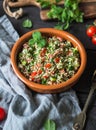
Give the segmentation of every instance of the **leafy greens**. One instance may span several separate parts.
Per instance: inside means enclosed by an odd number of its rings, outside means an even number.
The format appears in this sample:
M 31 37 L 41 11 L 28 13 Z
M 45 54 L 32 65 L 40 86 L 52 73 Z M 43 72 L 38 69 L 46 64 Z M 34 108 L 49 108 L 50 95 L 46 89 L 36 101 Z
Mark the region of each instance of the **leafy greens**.
M 28 43 L 29 43 L 30 46 L 34 46 L 32 45 L 37 44 L 37 46 L 42 48 L 43 47 L 46 45 L 46 40 L 44 39 L 39 31 L 37 31 L 32 34 L 32 38 L 30 39 Z
M 48 1 L 49 3 L 50 9 L 47 14 L 48 18 L 52 19 L 56 19 L 58 20 L 58 24 L 54 27 L 61 30 L 65 30 L 69 28 L 71 23 L 74 21 L 79 22 L 83 22 L 83 14 L 84 16 L 83 12 L 81 12 L 79 8 L 79 4 L 80 0 L 64 0 L 64 4 L 63 8 L 59 6 L 58 5 Z M 37 0 L 41 3 L 41 6 L 45 6 L 45 5 L 48 6 L 47 1 L 45 1 L 43 0 L 42 1 L 43 2 L 40 2 L 42 0 Z M 57 3 L 61 1 L 62 0 L 55 0 L 55 3 Z M 43 4 L 44 1 L 44 5 Z
M 31 20 L 29 19 L 27 19 L 23 21 L 22 26 L 26 28 L 31 28 L 33 25 Z
M 45 122 L 44 126 L 45 130 L 56 130 L 56 125 L 54 121 L 50 119 L 49 119 Z

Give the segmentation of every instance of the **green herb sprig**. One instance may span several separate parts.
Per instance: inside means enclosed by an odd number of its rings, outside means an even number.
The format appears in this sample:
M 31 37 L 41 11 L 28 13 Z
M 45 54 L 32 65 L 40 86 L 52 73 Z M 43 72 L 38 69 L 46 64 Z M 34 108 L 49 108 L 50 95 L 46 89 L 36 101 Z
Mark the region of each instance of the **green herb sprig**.
M 23 27 L 26 28 L 31 28 L 33 25 L 32 21 L 29 19 L 25 19 L 22 24 Z
M 39 2 L 42 8 L 46 8 L 52 5 L 51 4 L 49 1 L 40 0 L 37 0 L 37 2 Z
M 53 120 L 49 119 L 45 122 L 44 126 L 45 130 L 56 130 L 56 124 Z
M 62 0 L 37 0 L 37 2 L 39 2 L 42 8 L 47 8 L 51 6 L 52 4 L 60 2 Z
M 30 46 L 34 46 L 32 45 L 37 44 L 37 46 L 42 48 L 43 47 L 46 45 L 46 39 L 42 37 L 42 34 L 38 31 L 37 31 L 32 34 L 32 38 L 30 39 L 28 43 L 29 43 Z

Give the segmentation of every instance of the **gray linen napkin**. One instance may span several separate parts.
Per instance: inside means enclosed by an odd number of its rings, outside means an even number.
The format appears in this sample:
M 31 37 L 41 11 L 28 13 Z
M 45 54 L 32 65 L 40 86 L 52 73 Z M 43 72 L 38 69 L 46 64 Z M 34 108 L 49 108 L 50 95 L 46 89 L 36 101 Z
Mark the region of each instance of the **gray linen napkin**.
M 72 130 L 72 122 L 74 117 L 81 111 L 80 108 L 78 104 L 78 100 L 74 91 L 70 89 L 69 91 L 63 92 L 59 94 L 38 94 L 40 93 L 33 94 L 32 91 L 27 88 L 17 77 L 14 73 L 10 62 L 10 52 L 12 47 L 15 42 L 19 37 L 19 36 L 6 16 L 5 15 L 1 17 L 0 18 L 0 107 L 2 107 L 6 110 L 7 116 L 5 120 L 1 122 L 0 123 L 0 129 L 7 130 L 44 130 L 44 121 L 47 119 L 51 119 L 55 121 L 57 128 L 57 130 Z

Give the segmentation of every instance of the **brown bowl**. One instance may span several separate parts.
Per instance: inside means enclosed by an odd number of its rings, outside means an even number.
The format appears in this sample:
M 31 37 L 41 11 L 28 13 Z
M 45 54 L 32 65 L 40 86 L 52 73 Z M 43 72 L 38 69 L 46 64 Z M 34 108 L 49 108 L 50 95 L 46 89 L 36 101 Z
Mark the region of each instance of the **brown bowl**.
M 40 28 L 42 29 L 37 29 L 32 31 L 25 34 L 21 37 L 19 39 L 14 45 L 11 52 L 11 63 L 14 71 L 21 81 L 22 81 L 31 89 L 38 92 L 43 93 L 55 93 L 63 91 L 71 87 L 78 81 L 84 70 L 86 66 L 87 56 L 86 57 L 86 52 L 82 44 L 76 37 L 69 33 L 65 31 L 58 30 L 51 28 Z M 44 85 L 40 84 L 30 81 L 25 77 L 24 76 L 20 71 L 17 65 L 17 56 L 21 49 L 23 44 L 29 40 L 31 38 L 32 34 L 35 31 L 39 31 L 45 35 L 51 36 L 55 35 L 70 41 L 73 45 L 75 48 L 77 45 L 80 54 L 81 62 L 80 68 L 78 70 L 74 76 L 66 81 L 58 84 L 52 85 Z

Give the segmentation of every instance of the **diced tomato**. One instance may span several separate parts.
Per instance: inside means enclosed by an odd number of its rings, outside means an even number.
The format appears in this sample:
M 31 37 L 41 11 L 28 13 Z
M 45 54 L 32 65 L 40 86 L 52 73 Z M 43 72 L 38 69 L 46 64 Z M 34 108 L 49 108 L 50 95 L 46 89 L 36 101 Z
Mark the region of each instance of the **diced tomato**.
M 46 79 L 49 77 L 46 75 L 44 76 L 42 77 Z
M 38 74 L 41 74 L 42 72 L 42 70 L 40 68 L 38 71 Z
M 59 63 L 60 59 L 59 57 L 56 57 L 55 60 L 56 63 Z
M 63 41 L 61 37 L 57 36 L 57 38 L 59 41 Z
M 41 58 L 42 57 L 46 55 L 45 54 L 47 50 L 46 48 L 43 48 L 40 53 Z
M 37 72 L 35 71 L 31 73 L 31 76 L 34 77 L 37 75 Z
M 49 63 L 45 64 L 45 66 L 46 68 L 50 68 L 51 67 L 51 63 Z

